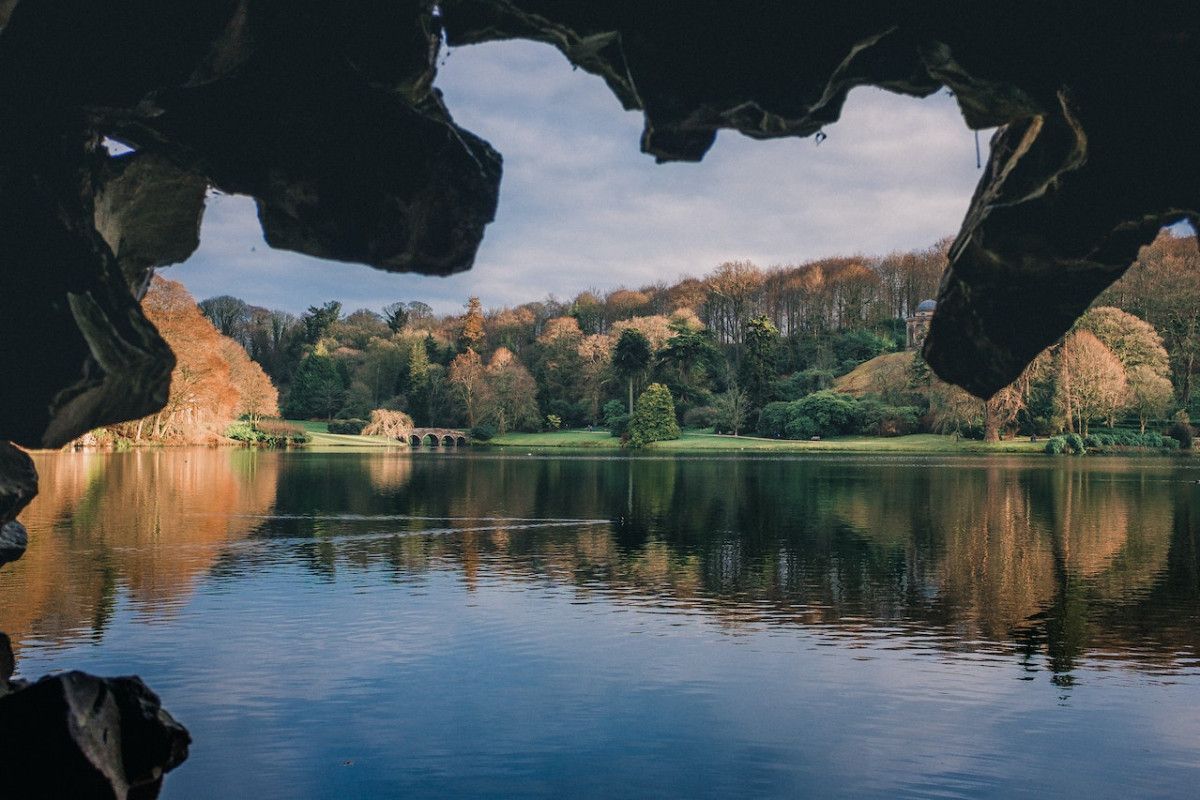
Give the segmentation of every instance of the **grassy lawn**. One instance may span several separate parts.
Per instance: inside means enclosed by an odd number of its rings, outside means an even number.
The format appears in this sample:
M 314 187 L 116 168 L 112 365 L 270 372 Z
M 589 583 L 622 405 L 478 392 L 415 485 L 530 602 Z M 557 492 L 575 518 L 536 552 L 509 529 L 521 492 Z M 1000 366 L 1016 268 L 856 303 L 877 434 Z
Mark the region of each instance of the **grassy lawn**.
M 1008 440 L 997 443 L 987 443 L 962 439 L 957 441 L 953 436 L 926 434 L 887 438 L 855 436 L 834 438 L 817 441 L 778 440 L 744 436 L 722 436 L 694 431 L 685 431 L 680 439 L 655 443 L 646 448 L 645 452 L 706 451 L 806 452 L 996 453 L 1044 453 L 1045 441 L 1031 442 L 1027 439 Z M 604 431 L 569 430 L 546 433 L 512 433 L 496 437 L 488 443 L 499 447 L 556 448 L 620 448 L 619 440 Z
M 406 444 L 386 437 L 337 434 L 328 433 L 328 424 L 324 422 L 318 422 L 294 420 L 287 421 L 305 430 L 311 439 L 309 446 L 334 447 L 362 447 L 385 448 L 390 447 L 407 448 Z
M 695 431 L 685 431 L 680 439 L 655 443 L 645 448 L 644 452 L 713 451 L 784 452 L 857 452 L 926 454 L 933 453 L 1044 453 L 1045 441 L 1031 442 L 1025 439 L 989 443 L 931 434 L 924 434 L 887 438 L 856 436 L 831 438 L 818 441 L 776 440 L 745 436 L 738 437 Z M 620 449 L 620 440 L 604 430 L 574 429 L 543 433 L 510 433 L 496 437 L 485 444 L 499 447 L 528 448 L 557 448 Z M 288 420 L 306 431 L 311 438 L 310 447 L 408 447 L 403 443 L 383 437 L 330 434 L 326 422 Z

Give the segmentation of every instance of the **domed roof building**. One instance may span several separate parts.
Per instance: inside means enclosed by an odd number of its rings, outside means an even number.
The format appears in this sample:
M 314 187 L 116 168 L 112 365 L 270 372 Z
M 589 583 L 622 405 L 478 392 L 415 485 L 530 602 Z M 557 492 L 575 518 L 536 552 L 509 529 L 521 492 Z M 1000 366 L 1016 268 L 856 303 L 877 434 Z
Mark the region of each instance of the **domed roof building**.
M 926 299 L 918 304 L 912 315 L 907 318 L 906 331 L 906 347 L 910 350 L 915 350 L 921 347 L 928 331 L 930 321 L 936 309 L 936 301 L 932 299 Z

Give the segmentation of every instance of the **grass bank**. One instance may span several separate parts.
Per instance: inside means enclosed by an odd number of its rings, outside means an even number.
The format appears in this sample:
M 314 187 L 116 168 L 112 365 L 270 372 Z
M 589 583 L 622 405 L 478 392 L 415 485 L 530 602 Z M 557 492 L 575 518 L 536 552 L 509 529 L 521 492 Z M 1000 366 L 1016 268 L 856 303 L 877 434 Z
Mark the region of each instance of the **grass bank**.
M 361 448 L 365 447 L 374 448 L 407 448 L 407 444 L 382 436 L 372 436 L 337 434 L 328 433 L 328 423 L 322 422 L 288 420 L 288 422 L 301 428 L 310 436 L 309 447 L 350 447 Z
M 745 436 L 732 436 L 685 430 L 680 439 L 655 443 L 645 448 L 647 452 L 710 451 L 788 452 L 961 453 L 1044 453 L 1045 440 L 1031 442 L 1027 439 L 1007 440 L 994 444 L 939 435 L 923 434 L 888 438 L 855 436 L 824 439 L 816 441 L 779 440 Z M 620 449 L 620 441 L 605 431 L 569 430 L 545 433 L 511 433 L 496 437 L 485 444 L 499 447 Z

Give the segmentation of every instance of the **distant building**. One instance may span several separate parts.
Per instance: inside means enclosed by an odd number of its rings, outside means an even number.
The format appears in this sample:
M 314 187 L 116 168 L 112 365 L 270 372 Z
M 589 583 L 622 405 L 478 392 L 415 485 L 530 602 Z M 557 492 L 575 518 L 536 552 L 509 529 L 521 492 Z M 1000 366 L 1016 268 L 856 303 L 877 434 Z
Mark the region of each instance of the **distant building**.
M 919 304 L 912 315 L 908 317 L 906 326 L 907 338 L 906 349 L 911 350 L 920 349 L 928 332 L 930 322 L 936 308 L 936 302 L 931 299 L 926 299 Z

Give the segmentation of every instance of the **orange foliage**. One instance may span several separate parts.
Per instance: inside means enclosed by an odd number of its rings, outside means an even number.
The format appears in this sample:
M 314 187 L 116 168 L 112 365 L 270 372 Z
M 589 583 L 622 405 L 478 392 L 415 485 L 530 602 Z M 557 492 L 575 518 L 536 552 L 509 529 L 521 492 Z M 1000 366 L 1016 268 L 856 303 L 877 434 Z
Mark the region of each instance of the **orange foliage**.
M 166 405 L 159 413 L 113 428 L 120 434 L 138 441 L 144 439 L 185 443 L 216 441 L 228 424 L 243 413 L 252 417 L 277 414 L 277 393 L 258 365 L 250 360 L 240 345 L 217 332 L 182 284 L 156 276 L 143 302 L 145 313 L 176 354 L 177 364 L 172 374 L 170 395 Z

